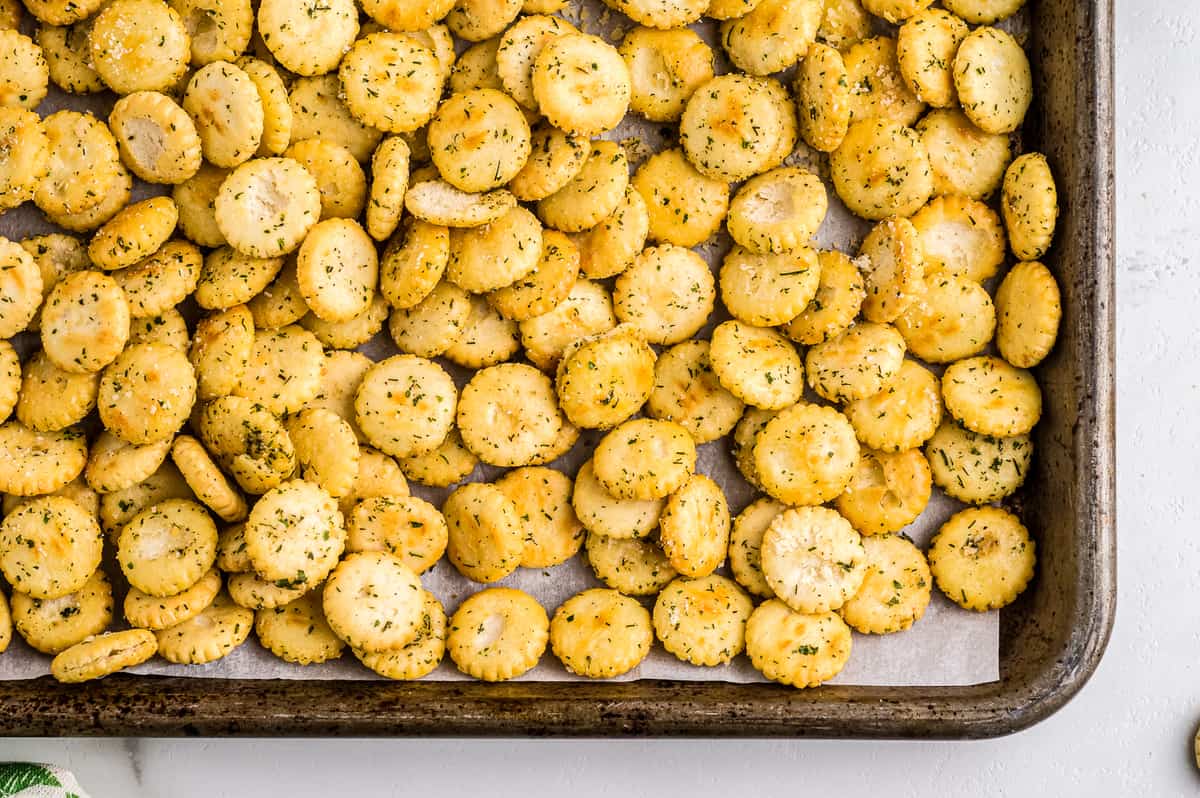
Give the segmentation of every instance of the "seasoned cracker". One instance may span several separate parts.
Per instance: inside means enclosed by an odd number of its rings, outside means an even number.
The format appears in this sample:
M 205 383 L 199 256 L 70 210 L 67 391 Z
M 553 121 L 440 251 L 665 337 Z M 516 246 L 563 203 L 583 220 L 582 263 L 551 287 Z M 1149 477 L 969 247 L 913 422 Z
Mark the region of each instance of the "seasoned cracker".
M 715 281 L 707 263 L 696 253 L 681 246 L 667 244 L 645 249 L 615 281 L 613 295 L 614 310 L 619 321 L 637 327 L 649 343 L 669 345 L 689 339 L 700 331 L 711 315 L 716 299 Z
M 516 101 L 502 92 L 492 89 L 476 89 L 465 93 L 454 94 L 439 107 L 428 127 L 428 143 L 433 162 L 446 182 L 462 191 L 482 192 L 502 187 L 521 172 L 531 154 L 531 135 L 529 125 Z
M 556 377 L 556 387 L 561 408 L 571 422 L 580 427 L 605 429 L 615 426 L 635 414 L 647 400 L 653 388 L 655 354 L 640 331 L 631 325 L 622 324 L 605 333 L 578 340 L 568 346 L 558 366 Z
M 643 501 L 666 498 L 684 485 L 696 468 L 696 445 L 687 430 L 674 422 L 649 419 L 636 419 L 624 423 L 606 435 L 597 446 L 592 461 L 596 477 L 607 492 L 617 498 Z
M 481 194 L 476 194 L 460 191 L 442 180 L 428 180 L 419 182 L 414 180 L 405 197 L 405 208 L 416 218 L 433 224 L 457 228 L 470 228 L 482 226 L 497 221 L 516 207 L 516 198 L 504 188 Z
M 864 261 L 862 266 L 867 292 L 862 308 L 863 316 L 871 322 L 893 322 L 920 297 L 924 272 L 924 258 L 920 239 L 914 226 L 908 219 L 890 217 L 879 222 L 862 242 L 859 252 Z
M 945 108 L 954 105 L 957 99 L 952 68 L 955 53 L 970 29 L 962 19 L 945 10 L 926 8 L 908 16 L 896 35 L 896 51 L 899 70 L 916 97 L 934 107 Z
M 480 460 L 464 443 L 459 429 L 454 427 L 439 446 L 430 452 L 399 459 L 401 467 L 409 479 L 420 484 L 436 487 L 448 487 L 461 481 L 470 475 L 479 464 Z
M 80 589 L 54 599 L 39 599 L 18 591 L 13 592 L 11 598 L 11 623 L 23 640 L 39 652 L 55 655 L 95 635 L 103 633 L 111 623 L 113 615 L 113 598 L 111 585 L 103 569 L 97 569 Z
M 757 436 L 753 447 L 754 473 L 766 492 L 783 503 L 799 505 L 815 505 L 830 501 L 843 491 L 852 478 L 859 458 L 859 446 L 851 425 L 844 415 L 831 408 L 802 402 L 780 412 L 765 425 Z
M 187 421 L 196 397 L 196 381 L 193 369 L 184 352 L 164 344 L 137 344 L 127 348 L 104 371 L 101 377 L 97 402 L 100 418 L 106 429 L 122 439 L 135 444 L 147 444 L 170 439 Z
M 293 115 L 292 140 L 323 139 L 345 147 L 362 163 L 367 162 L 383 136 L 383 131 L 364 123 L 353 115 L 343 98 L 343 87 L 336 73 L 299 78 L 290 83 L 289 102 Z
M 830 155 L 830 169 L 832 181 L 837 194 L 850 211 L 866 219 L 881 220 L 893 215 L 904 216 L 912 214 L 928 201 L 934 189 L 928 152 L 916 131 L 899 123 L 881 119 L 866 119 L 852 123 L 842 143 Z
M 652 155 L 639 167 L 631 180 L 631 184 L 643 198 L 648 212 L 649 224 L 648 237 L 657 242 L 685 247 L 697 246 L 708 240 L 718 231 L 730 208 L 730 187 L 724 180 L 708 177 L 694 168 L 681 149 L 673 148 Z
M 930 112 L 915 126 L 927 151 L 933 178 L 934 193 L 938 195 L 962 195 L 978 200 L 987 199 L 999 188 L 1006 168 L 1011 160 L 1010 136 L 1003 134 L 990 134 L 978 129 L 960 110 L 944 109 Z
M 1033 97 L 1032 75 L 1028 58 L 1023 48 L 1010 33 L 991 27 L 979 27 L 965 37 L 957 49 L 953 64 L 954 82 L 963 111 L 977 127 L 988 133 L 999 134 L 1013 132 L 1021 126 Z
M 438 509 L 424 500 L 414 496 L 400 495 L 389 495 L 363 498 L 347 516 L 347 552 L 386 551 L 398 558 L 417 574 L 422 574 L 438 563 L 446 549 L 448 542 L 448 528 L 444 517 Z
M 320 4 L 298 4 L 288 0 L 264 0 L 259 5 L 257 17 L 258 29 L 268 50 L 289 71 L 305 76 L 325 74 L 335 69 L 359 33 L 358 10 L 353 0 L 329 0 Z
M 300 291 L 310 309 L 320 319 L 330 322 L 350 321 L 369 309 L 378 280 L 378 261 L 374 243 L 358 223 L 349 219 L 327 219 L 312 227 L 300 248 L 297 259 L 297 278 Z
M 371 162 L 371 183 L 366 205 L 365 229 L 377 241 L 386 241 L 397 228 L 404 210 L 404 197 L 408 187 L 411 159 L 411 148 L 401 136 L 391 136 L 382 141 L 373 154 Z
M 613 212 L 591 229 L 575 236 L 574 240 L 580 251 L 580 268 L 584 275 L 594 280 L 615 276 L 628 269 L 644 247 L 649 234 L 649 213 L 647 205 L 640 192 L 631 186 L 627 188 L 624 197 Z
M 341 655 L 345 644 L 335 635 L 325 619 L 320 593 L 313 591 L 279 607 L 261 609 L 256 613 L 254 627 L 262 646 L 284 661 L 301 665 L 318 663 L 335 659 Z
M 300 291 L 296 271 L 295 256 L 286 259 L 283 267 L 272 282 L 246 304 L 256 327 L 262 329 L 278 329 L 300 321 L 310 313 L 309 309 Z
M 10 386 L 0 390 L 0 419 L 7 420 L 9 413 L 3 412 L 6 406 L 11 413 L 15 408 L 16 417 L 26 426 L 35 431 L 55 431 L 64 429 L 82 421 L 96 404 L 100 375 L 93 373 L 72 373 L 59 368 L 40 350 L 27 360 L 23 369 L 18 366 L 16 352 L 6 343 L 0 350 L 4 352 L 6 380 Z
M 1014 161 L 1004 174 L 1001 207 L 1013 253 L 1022 261 L 1035 261 L 1045 256 L 1052 242 L 1059 212 L 1057 189 L 1053 175 L 1046 157 L 1039 153 L 1027 153 Z
M 428 296 L 441 280 L 449 260 L 449 229 L 443 226 L 434 225 L 410 216 L 388 243 L 380 262 L 380 292 L 395 309 L 406 309 L 415 306 Z
M 111 273 L 124 292 L 134 320 L 147 317 L 154 317 L 172 310 L 187 298 L 197 286 L 202 267 L 202 256 L 199 248 L 187 241 L 176 240 L 168 242 L 151 255 L 130 266 Z
M 217 398 L 204 406 L 193 423 L 210 452 L 219 459 L 243 489 L 251 493 L 262 494 L 290 478 L 297 469 L 296 450 L 291 438 L 281 421 L 264 407 L 242 397 L 227 396 Z
M 524 548 L 520 565 L 527 568 L 547 568 L 566 562 L 580 550 L 584 537 L 584 529 L 572 506 L 573 480 L 561 472 L 543 467 L 526 467 L 512 470 L 494 484 L 515 504 L 520 521 L 524 529 Z
M 367 179 L 362 167 L 347 147 L 324 139 L 303 139 L 295 142 L 284 151 L 283 156 L 298 161 L 316 179 L 321 198 L 321 221 L 335 218 L 354 219 L 361 215 L 367 200 Z
M 1056 341 L 1062 316 L 1062 301 L 1059 287 L 1052 273 L 1039 262 L 1024 262 L 1014 266 L 1001 283 L 995 298 L 998 319 L 996 341 L 1000 353 L 1012 365 L 1022 368 L 1033 368 L 1049 355 Z
M 51 673 L 58 682 L 76 683 L 94 680 L 139 664 L 153 657 L 157 648 L 154 634 L 146 630 L 132 629 L 123 631 L 106 633 L 90 638 L 71 647 L 58 654 L 51 663 Z
M 837 337 L 811 347 L 806 356 L 806 373 L 808 382 L 815 392 L 831 402 L 848 403 L 872 396 L 884 389 L 897 374 L 903 362 L 906 349 L 905 341 L 897 329 L 888 324 L 863 321 L 852 326 Z
M 709 353 L 711 365 L 722 386 L 748 405 L 765 409 L 779 409 L 793 404 L 800 399 L 804 385 L 804 367 L 792 343 L 773 329 L 746 324 L 737 320 L 722 322 L 713 332 Z
M 220 593 L 214 601 L 199 614 L 185 621 L 154 633 L 158 643 L 158 652 L 166 661 L 178 664 L 195 665 L 205 664 L 222 658 L 244 643 L 253 627 L 254 612 L 234 604 L 225 593 Z
M 751 75 L 768 75 L 788 68 L 804 57 L 815 39 L 825 11 L 824 0 L 761 0 L 747 15 L 723 23 L 721 27 L 721 41 L 730 59 L 736 67 Z
M 727 223 L 730 235 L 739 245 L 757 254 L 789 252 L 806 248 L 824 221 L 828 205 L 826 189 L 817 175 L 799 167 L 780 167 L 755 177 L 741 187 L 729 207 Z
M 549 621 L 544 610 L 533 597 L 521 591 L 509 588 L 489 588 L 473 595 L 461 604 L 450 619 L 446 647 L 450 657 L 460 670 L 475 678 L 490 682 L 507 680 L 520 675 L 536 665 L 544 651 L 549 637 Z
M 98 13 L 93 23 L 89 41 L 92 64 L 107 86 L 119 94 L 127 94 L 137 91 L 164 91 L 175 85 L 186 72 L 190 59 L 190 36 L 179 14 L 160 0 L 113 0 Z
M 1030 372 L 1011 366 L 1002 359 L 987 355 L 961 360 L 948 367 L 942 376 L 942 393 L 947 412 L 965 427 L 974 432 L 995 437 L 1008 437 L 1029 433 L 1041 418 L 1043 396 L 1036 380 Z
M 442 88 L 442 70 L 435 53 L 408 35 L 389 32 L 372 33 L 356 42 L 343 57 L 339 70 L 345 101 L 352 114 L 366 124 L 383 131 L 397 133 L 414 131 L 428 123 L 435 113 Z
M 568 236 L 555 230 L 543 230 L 543 247 L 541 255 L 534 270 L 510 285 L 489 293 L 487 300 L 503 317 L 515 322 L 525 321 L 551 311 L 567 298 L 578 277 L 580 269 L 580 250 Z
M 709 343 L 705 341 L 685 341 L 659 354 L 655 367 L 655 384 L 646 406 L 646 411 L 650 417 L 674 422 L 683 427 L 698 445 L 716 440 L 732 432 L 744 410 L 743 402 L 723 387 L 712 369 L 709 357 Z
M 319 485 L 335 498 L 340 498 L 353 490 L 358 473 L 359 448 L 355 434 L 349 423 L 330 410 L 309 408 L 288 420 L 287 433 L 294 445 L 301 478 Z
M 938 531 L 929 548 L 929 566 L 940 590 L 950 599 L 966 609 L 982 612 L 1007 606 L 1025 589 L 1033 576 L 1036 558 L 1036 546 L 1027 529 L 1016 516 L 1002 509 L 991 507 L 981 507 L 964 510 L 951 517 Z
M 608 492 L 596 477 L 593 460 L 588 460 L 580 468 L 576 476 L 572 498 L 572 504 L 585 528 L 596 534 L 616 539 L 640 538 L 649 535 L 657 525 L 665 504 L 663 499 L 638 500 L 619 499 Z
M 250 0 L 171 0 L 170 5 L 180 14 L 191 40 L 191 61 L 194 66 L 202 66 L 218 60 L 231 61 L 248 48 L 254 21 Z
M 836 500 L 835 507 L 861 535 L 875 535 L 898 532 L 916 520 L 925 509 L 931 494 L 931 472 L 927 461 L 919 449 L 891 453 L 863 451 L 853 477 L 846 489 Z
M 524 554 L 524 537 L 516 504 L 494 485 L 487 483 L 470 483 L 459 488 L 448 497 L 442 509 L 449 532 L 448 556 L 451 562 L 466 577 L 476 582 L 489 583 L 504 578 L 518 567 Z
M 218 247 L 227 243 L 215 219 L 215 201 L 220 188 L 230 171 L 201 162 L 195 174 L 175 186 L 172 191 L 179 215 L 179 228 L 188 239 L 201 246 Z
M 890 634 L 908 629 L 923 616 L 930 599 L 932 580 L 929 567 L 922 552 L 906 537 L 894 535 L 866 537 L 863 542 L 867 554 L 865 578 L 861 589 L 839 609 L 842 618 L 857 631 L 866 634 Z
M 542 225 L 532 213 L 522 207 L 515 207 L 497 220 L 479 227 L 465 229 L 455 228 L 450 231 L 450 255 L 446 275 L 449 280 L 465 290 L 480 293 L 505 287 L 526 276 L 537 267 L 543 248 Z
M 736 583 L 722 576 L 713 575 L 698 579 L 676 579 L 660 593 L 654 605 L 653 618 L 655 632 L 666 650 L 681 660 L 695 665 L 712 666 L 728 663 L 746 647 L 746 623 L 753 609 L 753 601 Z
M 48 149 L 47 172 L 39 183 L 33 198 L 39 209 L 53 216 L 68 216 L 93 211 L 103 204 L 110 191 L 120 197 L 120 191 L 111 191 L 118 187 L 125 172 L 120 162 L 117 145 L 107 126 L 89 113 L 63 110 L 47 116 L 42 122 Z M 108 218 L 125 205 L 123 201 L 108 214 Z
M 362 663 L 376 673 L 389 679 L 410 680 L 418 679 L 431 673 L 441 662 L 445 653 L 447 618 L 440 602 L 431 592 L 423 591 L 422 616 L 416 637 L 401 648 L 377 652 L 353 651 Z
M 218 167 L 233 168 L 245 162 L 257 153 L 260 147 L 264 128 L 265 114 L 258 87 L 245 71 L 233 64 L 223 61 L 217 61 L 202 67 L 189 80 L 181 106 L 194 119 L 205 159 Z
M 843 54 L 849 88 L 850 122 L 868 119 L 878 119 L 908 125 L 914 124 L 925 108 L 925 104 L 916 97 L 903 75 L 898 64 L 896 39 L 890 36 L 876 36 L 854 44 Z
M 285 586 L 295 587 L 319 584 L 336 564 L 344 549 L 346 536 L 343 517 L 334 499 L 321 486 L 301 480 L 292 480 L 266 493 L 252 508 L 245 526 L 246 550 L 256 573 L 266 580 Z
M 723 563 L 727 555 L 730 527 L 730 516 L 727 501 L 720 487 L 710 478 L 702 474 L 693 474 L 688 481 L 669 497 L 660 517 L 660 542 L 668 560 L 674 569 L 684 576 L 694 578 L 707 576 Z
M 442 280 L 425 296 L 412 307 L 394 310 L 389 318 L 388 331 L 397 348 L 402 353 L 430 358 L 442 355 L 463 337 L 473 309 L 472 298 L 468 292 L 447 280 Z
M 744 588 L 755 596 L 770 598 L 775 595 L 762 570 L 761 557 L 762 539 L 767 527 L 787 506 L 767 497 L 763 497 L 750 504 L 734 519 L 729 541 L 729 563 L 735 579 Z
M 0 492 L 22 496 L 32 496 L 54 492 L 74 480 L 85 468 L 87 457 L 87 443 L 82 431 L 73 427 L 54 432 L 39 432 L 32 430 L 15 420 L 10 420 L 0 426 L 0 450 L 6 453 L 0 461 Z
M 945 419 L 925 446 L 925 454 L 929 461 L 934 483 L 953 498 L 972 504 L 985 504 L 1003 499 L 1016 491 L 1024 482 L 1029 473 L 1034 447 L 1028 434 L 1001 439 L 978 434 L 960 426 L 951 419 Z
M 567 133 L 544 121 L 533 127 L 530 138 L 530 155 L 524 166 L 509 180 L 508 187 L 518 200 L 529 202 L 544 199 L 566 186 L 583 169 L 590 152 L 590 145 L 585 137 Z
M 533 367 L 523 364 L 504 364 L 479 370 L 463 389 L 457 412 L 458 425 L 466 446 L 486 463 L 507 467 L 525 465 L 541 452 L 554 444 L 564 420 L 557 406 L 553 385 L 549 378 Z
M 44 496 L 24 504 L 6 517 L 0 528 L 0 571 L 14 589 L 39 599 L 53 599 L 81 589 L 99 564 L 103 539 L 95 517 L 74 501 L 60 496 Z
M 414 640 L 420 631 L 423 617 L 424 593 L 417 576 L 397 558 L 385 552 L 365 552 L 348 555 L 331 573 L 323 590 L 323 607 L 327 621 L 336 635 L 355 649 L 367 651 L 386 651 L 399 648 Z
M 994 276 L 1004 261 L 1005 253 L 1004 231 L 998 215 L 982 202 L 958 195 L 936 197 L 913 216 L 911 220 L 919 236 L 926 275 L 940 274 L 964 277 L 981 282 Z
M 205 509 L 196 502 L 178 499 L 171 499 L 149 507 L 139 513 L 121 530 L 117 543 L 117 554 L 120 567 L 132 586 L 152 596 L 171 596 L 186 590 L 200 580 L 215 562 L 217 539 L 216 527 Z
M 746 624 L 746 650 L 753 666 L 769 679 L 797 688 L 814 687 L 836 676 L 850 658 L 852 640 L 849 627 L 837 614 L 830 612 L 810 614 L 791 611 L 782 601 L 772 599 L 757 607 Z
M 519 328 L 515 321 L 505 318 L 481 295 L 474 294 L 470 297 L 468 314 L 464 323 L 462 333 L 444 353 L 447 360 L 465 368 L 474 369 L 483 369 L 501 364 L 515 356 L 519 350 Z
M 209 400 L 232 393 L 242 378 L 254 345 L 254 322 L 249 310 L 244 305 L 236 305 L 200 319 L 197 324 L 188 352 L 197 380 L 197 395 L 199 400 Z
M 444 440 L 454 422 L 457 403 L 457 390 L 450 376 L 438 365 L 426 359 L 410 355 L 398 355 L 376 363 L 364 376 L 355 400 L 355 409 L 359 427 L 372 445 L 385 453 L 398 457 L 412 456 L 432 451 Z
M 454 34 L 460 38 L 472 42 L 485 40 L 500 33 L 519 15 L 523 5 L 522 0 L 458 0 L 446 16 L 446 23 Z
M 228 577 L 227 588 L 230 598 L 239 606 L 252 610 L 273 609 L 284 605 L 304 595 L 310 591 L 319 589 L 306 584 L 297 586 L 285 585 L 263 579 L 254 572 L 250 571 L 233 574 Z
M 567 348 L 577 340 L 613 330 L 617 323 L 610 294 L 603 286 L 591 280 L 578 279 L 565 300 L 549 312 L 519 324 L 522 345 L 529 360 L 543 370 L 553 372 Z
M 0 111 L 0 140 L 6 149 L 0 156 L 0 208 L 13 208 L 33 199 L 41 180 L 49 168 L 49 142 L 36 113 L 22 108 L 6 106 Z
M 631 596 L 645 596 L 657 594 L 678 575 L 667 559 L 661 548 L 655 543 L 646 540 L 613 538 L 589 532 L 585 545 L 587 560 L 597 578 L 609 587 Z
M 571 33 L 556 37 L 546 44 L 534 62 L 532 73 L 532 92 L 538 108 L 553 125 L 567 132 L 583 136 L 594 136 L 616 127 L 626 115 L 631 97 L 631 81 L 628 68 L 617 49 L 600 38 L 580 33 Z
M 802 344 L 813 345 L 827 341 L 839 335 L 851 326 L 858 315 L 866 296 L 865 283 L 857 264 L 849 256 L 837 251 L 830 250 L 818 252 L 820 278 L 816 294 L 804 310 L 781 328 L 790 339 Z
M 319 391 L 324 358 L 323 348 L 311 333 L 298 326 L 293 325 L 274 330 L 257 330 L 244 378 L 234 390 L 234 394 L 253 400 L 275 413 L 296 412 L 305 406 Z
M 289 158 L 259 158 L 239 165 L 225 180 L 216 195 L 213 206 L 216 225 L 223 237 L 237 250 L 251 256 L 269 258 L 285 254 L 296 249 L 319 218 L 321 207 L 321 199 L 316 180 L 301 164 Z
M 173 461 L 168 460 L 161 465 L 158 470 L 141 482 L 125 489 L 100 495 L 98 514 L 102 527 L 109 539 L 115 541 L 124 525 L 145 508 L 169 499 L 196 499 L 195 495 Z
M 649 653 L 654 639 L 650 615 L 637 601 L 614 590 L 592 589 L 576 594 L 559 606 L 550 623 L 550 643 L 552 651 L 568 670 L 575 674 L 595 679 L 610 678 L 624 674 L 636 667 Z
M 772 166 L 787 125 L 784 114 L 794 115 L 792 107 L 783 108 L 777 103 L 768 79 L 739 74 L 729 74 L 716 77 L 699 87 L 688 101 L 680 121 L 680 143 L 688 159 L 698 171 L 712 179 L 734 182 L 746 179 Z
M 161 343 L 183 351 L 187 351 L 190 341 L 190 335 L 185 318 L 176 308 L 172 307 L 158 314 L 131 318 L 131 326 L 129 343 L 134 345 L 145 343 Z
M 847 404 L 842 410 L 853 426 L 856 438 L 869 448 L 887 452 L 897 452 L 921 446 L 933 435 L 941 421 L 942 407 L 939 379 L 926 368 L 911 359 L 905 359 L 895 376 L 883 390 L 872 396 Z
M 106 431 L 101 433 L 91 447 L 84 475 L 89 486 L 100 493 L 111 493 L 125 490 L 143 482 L 160 468 L 170 452 L 173 442 L 171 438 L 147 444 L 131 444 Z
M 708 44 L 694 31 L 684 28 L 661 30 L 638 26 L 626 33 L 621 42 L 619 50 L 629 70 L 631 81 L 630 109 L 653 122 L 677 122 L 692 94 L 714 76 L 714 54 Z M 736 0 L 741 4 L 753 4 L 757 0 Z M 711 6 L 706 14 L 716 16 Z
M 192 586 L 175 595 L 162 597 L 153 596 L 131 587 L 123 603 L 124 618 L 133 626 L 157 631 L 173 626 L 200 614 L 215 600 L 221 588 L 221 576 L 213 567 Z
M 821 152 L 831 152 L 838 148 L 848 132 L 851 114 L 849 77 L 842 54 L 835 47 L 815 42 L 801 63 L 795 85 L 795 91 L 800 110 L 799 119 L 799 134 L 808 145 Z
M 25 330 L 33 319 L 42 301 L 43 286 L 40 269 L 30 253 L 15 242 L 0 237 L 0 336 L 11 337 Z M 52 305 L 74 296 L 54 296 L 53 290 L 48 302 Z M 52 337 L 58 333 L 57 328 L 52 327 L 49 333 Z M 51 317 L 57 320 L 62 317 L 56 314 Z

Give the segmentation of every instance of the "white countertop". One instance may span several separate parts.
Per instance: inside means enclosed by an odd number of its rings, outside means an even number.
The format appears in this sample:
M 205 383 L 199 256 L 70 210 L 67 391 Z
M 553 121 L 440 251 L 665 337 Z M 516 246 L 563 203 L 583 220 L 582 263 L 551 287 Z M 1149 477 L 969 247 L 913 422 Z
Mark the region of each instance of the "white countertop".
M 492 741 L 0 740 L 0 757 L 54 762 L 73 770 L 94 798 L 146 796 L 180 798 L 287 794 L 291 798 L 344 794 L 424 796 L 451 787 L 455 795 L 651 795 L 728 796 L 743 787 L 758 787 L 754 794 L 1034 796 L 1045 795 L 1194 795 L 1200 788 L 1200 773 L 1192 762 L 1192 736 L 1200 720 L 1200 614 L 1195 589 L 1200 580 L 1200 492 L 1197 488 L 1200 364 L 1195 323 L 1200 294 L 1200 97 L 1194 62 L 1200 42 L 1200 3 L 1163 0 L 1118 0 L 1118 202 L 1119 430 L 1118 436 L 1120 597 L 1114 637 L 1095 677 L 1072 703 L 1046 722 L 1008 739 L 970 743 L 925 743 L 658 741 Z

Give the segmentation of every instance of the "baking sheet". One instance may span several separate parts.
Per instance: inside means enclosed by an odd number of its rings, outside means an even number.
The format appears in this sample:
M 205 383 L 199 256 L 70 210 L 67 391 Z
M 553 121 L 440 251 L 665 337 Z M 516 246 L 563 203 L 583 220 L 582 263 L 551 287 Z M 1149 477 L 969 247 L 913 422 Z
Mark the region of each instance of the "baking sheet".
M 851 658 L 834 684 L 889 686 L 962 686 L 996 681 L 999 677 L 999 613 L 968 613 L 947 600 L 935 589 L 926 615 L 907 632 L 884 636 L 854 635 Z M 302 667 L 280 661 L 259 646 L 251 634 L 251 639 L 224 659 L 204 666 L 176 666 L 157 659 L 131 670 L 135 673 L 206 678 L 360 680 L 381 679 L 358 663 L 348 651 L 340 660 Z M 550 569 L 521 569 L 495 585 L 523 589 L 537 598 L 550 615 L 561 602 L 583 589 L 602 586 L 581 556 Z M 764 681 L 743 654 L 725 666 L 700 667 L 680 662 L 656 643 L 649 657 L 619 680 L 658 679 L 747 683 Z M 757 496 L 737 471 L 725 440 L 699 446 L 698 470 L 712 477 L 725 491 L 732 513 L 737 513 Z M 635 168 L 646 156 L 674 143 L 665 138 L 671 131 L 632 116 L 605 137 L 623 143 Z M 817 237 L 818 246 L 853 252 L 869 226 L 846 211 L 829 187 L 830 211 Z M 468 596 L 485 587 L 463 578 L 445 558 L 421 579 L 443 603 L 448 615 Z M 632 23 L 593 0 L 582 0 L 564 15 L 580 28 L 616 41 Z M 15 635 L 9 650 L 0 656 L 0 680 L 35 678 L 49 674 L 49 658 L 34 651 Z M 941 523 L 963 506 L 937 491 L 918 521 L 903 531 L 923 548 Z M 54 230 L 30 204 L 0 217 L 0 235 L 17 239 Z M 38 112 L 47 114 L 64 107 L 89 110 L 106 117 L 112 97 L 68 97 L 53 88 Z M 575 681 L 548 651 L 538 666 L 518 678 L 523 681 Z M 588 430 L 569 454 L 552 465 L 572 475 L 602 435 Z M 824 160 L 801 143 L 787 162 L 812 169 L 830 186 Z M 725 232 L 698 250 L 716 270 L 729 245 Z M 362 350 L 377 360 L 396 352 L 383 333 Z M 716 43 L 716 25 L 694 26 L 718 53 L 718 72 L 728 71 Z M 427 680 L 466 680 L 447 659 Z M 413 493 L 439 506 L 449 491 L 413 485 Z M 481 465 L 467 480 L 493 479 L 504 470 Z M 109 568 L 117 591 L 116 613 L 119 617 L 124 581 L 117 568 Z M 700 338 L 729 316 L 720 304 Z M 443 362 L 461 387 L 471 372 Z M 138 182 L 134 199 L 164 192 Z

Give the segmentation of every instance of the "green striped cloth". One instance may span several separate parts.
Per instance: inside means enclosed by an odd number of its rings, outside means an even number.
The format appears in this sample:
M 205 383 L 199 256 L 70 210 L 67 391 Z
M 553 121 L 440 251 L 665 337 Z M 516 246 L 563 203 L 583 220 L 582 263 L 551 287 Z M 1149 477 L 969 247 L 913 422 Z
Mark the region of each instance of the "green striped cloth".
M 86 792 L 82 790 L 71 773 L 54 765 L 23 763 L 0 763 L 0 798 L 89 798 Z

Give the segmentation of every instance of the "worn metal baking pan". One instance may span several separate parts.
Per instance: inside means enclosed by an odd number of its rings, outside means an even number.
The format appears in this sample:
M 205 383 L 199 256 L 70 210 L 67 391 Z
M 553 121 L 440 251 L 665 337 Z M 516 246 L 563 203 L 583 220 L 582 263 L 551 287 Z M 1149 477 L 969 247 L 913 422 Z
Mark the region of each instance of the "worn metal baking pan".
M 1065 311 L 1058 350 L 1038 371 L 1045 392 L 1045 416 L 1037 431 L 1038 458 L 1022 498 L 1026 520 L 1038 540 L 1040 568 L 1032 588 L 1002 616 L 1000 681 L 979 686 L 890 688 L 830 686 L 804 691 L 763 684 L 642 682 L 620 683 L 513 683 L 509 684 L 262 681 L 115 676 L 87 686 L 63 687 L 47 678 L 0 683 L 0 733 L 12 735 L 201 735 L 640 735 L 977 738 L 1013 733 L 1048 716 L 1072 698 L 1094 670 L 1106 645 L 1115 610 L 1113 214 L 1113 52 L 1111 0 L 1042 0 L 1033 3 L 1034 26 L 1030 50 L 1036 71 L 1038 106 L 1025 134 L 1047 154 L 1058 178 L 1062 208 L 1056 247 L 1049 260 L 1062 285 Z

